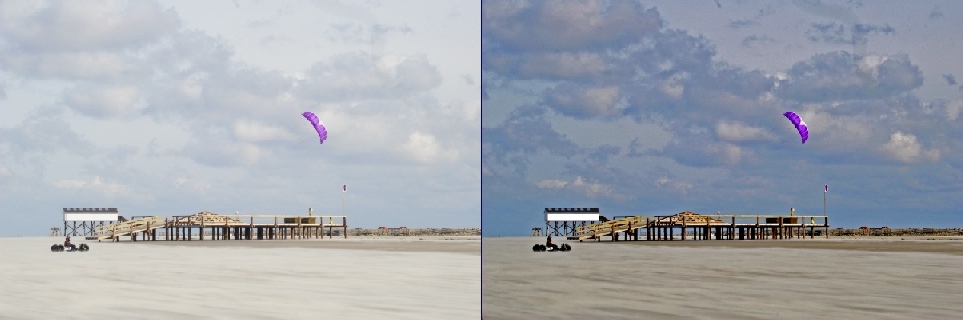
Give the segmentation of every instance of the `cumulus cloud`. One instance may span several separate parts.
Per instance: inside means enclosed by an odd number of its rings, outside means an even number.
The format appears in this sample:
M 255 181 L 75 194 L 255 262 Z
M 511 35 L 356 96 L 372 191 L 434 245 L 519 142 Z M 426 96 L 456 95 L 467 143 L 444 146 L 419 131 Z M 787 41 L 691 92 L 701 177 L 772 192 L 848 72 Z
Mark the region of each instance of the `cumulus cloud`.
M 129 186 L 112 180 L 102 179 L 98 176 L 94 176 L 90 181 L 83 180 L 69 179 L 60 180 L 53 183 L 55 187 L 61 189 L 79 189 L 90 190 L 104 195 L 109 197 L 126 196 L 131 195 L 131 190 Z
M 565 180 L 552 179 L 539 181 L 534 184 L 539 188 L 546 189 L 563 189 L 575 192 L 590 198 L 605 197 L 609 197 L 614 196 L 612 187 L 597 181 L 583 178 L 579 175 L 570 182 Z
M 952 121 L 956 121 L 963 112 L 963 100 L 954 100 L 946 104 L 946 115 L 948 119 Z
M 234 134 L 239 140 L 249 142 L 272 141 L 288 141 L 295 140 L 295 136 L 287 130 L 283 128 L 268 125 L 255 121 L 241 119 L 236 121 L 233 128 Z
M 667 189 L 679 194 L 686 195 L 694 186 L 690 183 L 673 179 L 666 176 L 662 176 L 654 180 L 653 183 L 657 188 Z
M 918 66 L 912 64 L 906 56 L 899 55 L 893 56 L 870 55 L 857 57 L 845 52 L 834 52 L 816 55 L 808 60 L 795 64 L 787 74 L 789 79 L 780 84 L 779 93 L 786 98 L 807 102 L 815 102 L 852 99 L 884 98 L 915 89 L 923 83 L 923 76 Z
M 181 176 L 171 181 L 171 184 L 179 188 L 185 188 L 194 192 L 198 192 L 203 193 L 211 189 L 212 185 L 209 183 L 197 181 Z
M 716 123 L 715 131 L 717 136 L 722 140 L 734 142 L 744 141 L 765 140 L 776 140 L 776 137 L 767 129 L 747 125 L 737 121 L 722 120 Z
M 299 85 L 303 94 L 321 101 L 343 101 L 351 99 L 372 99 L 399 98 L 417 94 L 438 86 L 442 80 L 438 71 L 423 55 L 407 56 L 390 56 L 376 57 L 366 53 L 358 52 L 337 55 L 325 61 L 315 64 L 305 75 L 307 79 Z
M 900 131 L 896 131 L 890 136 L 890 140 L 884 145 L 880 149 L 891 158 L 903 163 L 915 163 L 923 160 L 938 161 L 940 157 L 940 151 L 934 148 L 930 149 L 923 148 L 914 135 L 906 133 Z
M 407 140 L 402 146 L 403 152 L 411 159 L 420 163 L 429 164 L 440 162 L 451 162 L 458 160 L 458 154 L 457 150 L 450 150 L 446 149 L 437 142 L 435 136 L 418 131 L 410 133 Z
M 482 23 L 487 35 L 509 50 L 528 50 L 549 51 L 577 49 L 594 47 L 600 50 L 638 41 L 659 29 L 663 24 L 656 9 L 644 9 L 638 2 L 622 0 L 610 1 L 593 0 L 576 3 L 562 2 L 535 2 L 513 3 L 513 1 L 487 3 L 482 9 Z M 532 25 L 531 20 L 540 22 Z
M 94 6 L 87 3 L 75 2 L 52 3 L 42 2 L 5 2 L 0 5 L 0 10 L 4 17 L 0 23 L 0 32 L 18 44 L 21 49 L 29 52 L 36 51 L 82 51 L 129 48 L 156 41 L 161 37 L 175 32 L 180 26 L 180 21 L 174 9 L 162 9 L 157 3 L 150 1 L 138 1 L 132 2 L 115 0 L 101 2 Z
M 536 183 L 536 184 L 539 188 L 560 189 L 565 187 L 568 183 L 567 181 L 554 179 L 555 180 L 543 180 Z
M 106 86 L 80 85 L 66 91 L 64 94 L 64 103 L 69 107 L 82 114 L 93 117 L 122 117 L 136 115 L 138 111 L 136 108 L 139 98 L 139 89 L 135 86 L 128 85 Z
M 249 166 L 258 163 L 261 157 L 261 148 L 256 144 L 241 142 L 228 142 L 218 139 L 213 139 L 209 141 L 202 140 L 193 142 L 183 147 L 178 153 L 186 156 L 192 159 L 199 164 L 210 167 L 220 167 Z
M 564 84 L 547 91 L 545 94 L 548 106 L 562 114 L 578 118 L 607 117 L 617 116 L 621 113 L 617 108 L 617 104 L 621 98 L 620 91 L 617 86 L 589 87 L 576 86 Z

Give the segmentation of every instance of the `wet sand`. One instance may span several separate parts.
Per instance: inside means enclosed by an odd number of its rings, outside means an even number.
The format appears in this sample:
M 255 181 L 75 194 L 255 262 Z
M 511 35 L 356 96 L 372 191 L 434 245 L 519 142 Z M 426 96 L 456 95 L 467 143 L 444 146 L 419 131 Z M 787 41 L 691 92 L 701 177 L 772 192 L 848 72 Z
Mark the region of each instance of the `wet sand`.
M 531 252 L 531 245 L 545 241 L 542 237 L 487 238 L 483 241 L 482 312 L 485 319 L 549 319 L 572 318 L 638 319 L 646 318 L 665 319 L 699 318 L 704 319 L 840 318 L 851 319 L 958 319 L 963 310 L 963 239 L 929 237 L 901 240 L 897 238 L 851 238 L 772 240 L 651 241 L 587 242 L 555 240 L 573 246 L 570 252 Z
M 307 318 L 352 319 L 476 319 L 480 317 L 480 258 L 478 240 L 358 239 L 193 241 L 189 242 L 114 242 L 76 241 L 90 245 L 89 252 L 50 252 L 49 246 L 64 239 L 48 237 L 0 238 L 0 306 L 0 319 L 103 319 L 107 318 L 148 319 L 284 319 Z

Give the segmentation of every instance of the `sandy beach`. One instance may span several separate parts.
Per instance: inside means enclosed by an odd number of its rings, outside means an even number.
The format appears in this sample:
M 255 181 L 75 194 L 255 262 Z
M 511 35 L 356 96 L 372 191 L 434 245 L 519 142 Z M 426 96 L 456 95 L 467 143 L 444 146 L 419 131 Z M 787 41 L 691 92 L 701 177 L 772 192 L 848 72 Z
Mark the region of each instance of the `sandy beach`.
M 556 243 L 569 243 L 573 248 L 571 252 L 537 253 L 531 251 L 532 244 L 545 242 L 543 237 L 487 238 L 483 241 L 483 318 L 488 319 L 538 319 L 581 318 L 634 319 L 646 318 L 667 319 L 697 318 L 708 319 L 837 318 L 860 319 L 941 319 L 958 318 L 963 310 L 963 241 L 960 237 L 885 238 L 838 238 L 748 241 L 659 241 L 581 242 L 556 239 Z
M 90 245 L 90 252 L 50 252 L 50 245 L 64 241 L 58 237 L 0 238 L 0 250 L 5 256 L 0 261 L 0 319 L 98 319 L 118 317 L 143 319 L 198 318 L 230 318 L 289 319 L 299 317 L 390 319 L 471 319 L 480 317 L 480 241 L 455 237 L 409 237 L 306 240 L 253 240 L 170 242 L 164 241 L 113 242 L 76 241 Z

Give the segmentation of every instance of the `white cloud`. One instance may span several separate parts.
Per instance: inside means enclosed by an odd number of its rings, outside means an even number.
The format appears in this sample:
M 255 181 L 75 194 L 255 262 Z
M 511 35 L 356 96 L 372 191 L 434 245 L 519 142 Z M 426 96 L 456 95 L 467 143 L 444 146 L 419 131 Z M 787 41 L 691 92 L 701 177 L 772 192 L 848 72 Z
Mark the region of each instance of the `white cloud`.
M 163 35 L 175 32 L 180 24 L 177 14 L 173 9 L 162 9 L 157 3 L 150 1 L 132 1 L 109 0 L 98 2 L 96 6 L 81 2 L 0 2 L 0 31 L 28 49 L 71 51 L 94 49 L 119 48 L 153 41 Z
M 777 140 L 775 136 L 766 129 L 750 126 L 737 121 L 722 120 L 716 123 L 716 133 L 720 139 L 727 141 L 743 141 L 766 140 L 768 141 Z
M 947 117 L 952 121 L 956 121 L 963 112 L 963 100 L 954 100 L 946 105 L 946 109 Z
M 568 183 L 567 181 L 559 180 L 543 180 L 536 183 L 536 185 L 540 188 L 560 189 L 565 187 Z
M 295 136 L 287 130 L 278 127 L 270 126 L 264 124 L 256 121 L 245 120 L 241 119 L 236 121 L 233 128 L 235 137 L 243 141 L 249 142 L 272 141 L 290 141 L 295 140 Z
M 693 185 L 690 183 L 675 180 L 665 176 L 663 176 L 653 181 L 655 185 L 660 188 L 668 189 L 680 194 L 685 195 L 693 188 Z
M 62 52 L 53 54 L 3 51 L 0 61 L 11 70 L 17 73 L 29 75 L 41 78 L 97 79 L 106 79 L 120 77 L 136 69 L 129 57 L 119 53 L 101 52 Z
M 128 116 L 136 114 L 136 104 L 139 98 L 139 91 L 137 87 L 128 85 L 116 86 L 97 86 L 79 85 L 65 92 L 64 97 L 65 103 L 82 114 L 95 117 L 119 117 Z
M 131 195 L 131 189 L 127 185 L 114 181 L 102 179 L 98 176 L 95 176 L 89 181 L 69 179 L 60 180 L 54 183 L 54 186 L 61 189 L 81 189 L 93 191 L 109 197 L 124 196 Z
M 574 180 L 570 182 L 563 180 L 553 179 L 540 181 L 535 183 L 538 188 L 547 189 L 566 189 L 571 190 L 589 197 L 594 198 L 603 196 L 610 197 L 614 196 L 613 189 L 609 186 L 597 181 L 594 181 L 582 178 L 581 176 L 577 176 Z
M 211 189 L 212 185 L 210 183 L 206 183 L 198 182 L 188 178 L 184 177 L 179 177 L 171 181 L 173 185 L 180 188 L 186 188 L 198 192 L 203 193 L 210 189 Z
M 57 188 L 68 189 L 76 189 L 83 188 L 87 183 L 86 181 L 80 180 L 61 180 L 54 183 L 54 184 Z
M 911 134 L 905 134 L 901 131 L 897 131 L 891 135 L 889 142 L 882 146 L 880 149 L 890 157 L 900 162 L 907 163 L 914 163 L 923 160 L 938 161 L 940 157 L 940 151 L 937 149 L 924 149 L 917 140 L 917 137 Z
M 571 188 L 578 190 L 582 192 L 591 197 L 604 196 L 611 196 L 613 193 L 612 188 L 608 186 L 597 181 L 589 181 L 584 179 L 579 175 L 571 184 Z
M 408 140 L 402 147 L 403 152 L 411 159 L 424 164 L 429 164 L 441 162 L 447 162 L 456 161 L 458 157 L 458 150 L 447 150 L 437 143 L 435 136 L 428 133 L 423 133 L 419 131 L 415 131 L 408 136 Z

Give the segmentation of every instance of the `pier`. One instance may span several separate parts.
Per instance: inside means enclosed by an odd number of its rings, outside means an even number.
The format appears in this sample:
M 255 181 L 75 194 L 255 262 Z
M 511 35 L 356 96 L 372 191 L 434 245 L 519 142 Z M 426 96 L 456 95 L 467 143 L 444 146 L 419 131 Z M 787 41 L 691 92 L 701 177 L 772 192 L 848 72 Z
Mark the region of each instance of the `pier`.
M 100 225 L 96 226 L 92 235 L 87 235 L 86 240 L 105 240 L 120 241 L 120 237 L 130 237 L 131 241 L 145 240 L 150 241 L 158 240 L 158 231 L 162 231 L 162 240 L 171 241 L 238 240 L 322 239 L 326 234 L 330 240 L 336 232 L 347 239 L 347 216 L 287 215 L 220 215 L 205 211 L 193 215 L 181 216 L 135 216 L 128 220 L 117 223 Z
M 619 241 L 620 236 L 625 240 L 669 241 L 704 240 L 739 240 L 788 239 L 821 236 L 830 237 L 828 215 L 789 215 L 729 214 L 699 214 L 687 211 L 673 215 L 663 216 L 622 216 L 612 220 L 578 226 L 567 236 L 567 240 L 592 240 L 601 241 L 602 237 L 608 236 L 613 241 Z

